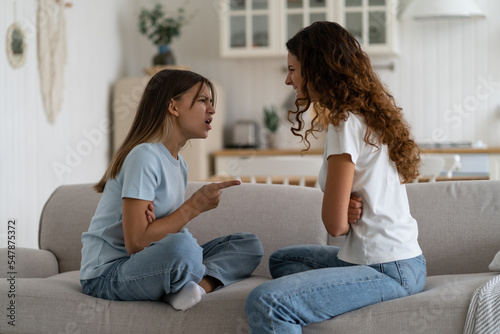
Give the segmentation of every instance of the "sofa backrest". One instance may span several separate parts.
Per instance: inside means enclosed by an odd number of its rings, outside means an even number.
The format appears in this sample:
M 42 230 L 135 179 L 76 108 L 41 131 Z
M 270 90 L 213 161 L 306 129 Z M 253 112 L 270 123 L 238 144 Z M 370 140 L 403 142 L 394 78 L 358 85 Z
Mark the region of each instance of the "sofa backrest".
M 487 272 L 489 265 L 500 248 L 500 181 L 462 181 L 460 182 L 445 182 L 414 184 L 406 185 L 412 214 L 419 224 L 419 241 L 428 265 L 428 275 Z
M 322 224 L 320 217 L 320 212 L 322 193 L 314 188 L 292 186 L 244 184 L 224 190 L 219 207 L 203 214 L 191 221 L 187 227 L 200 244 L 220 236 L 238 232 L 249 232 L 257 234 L 263 243 L 265 250 L 264 259 L 256 270 L 256 274 L 269 276 L 268 263 L 267 259 L 274 250 L 290 245 L 307 243 L 327 245 L 327 233 Z M 59 261 L 59 272 L 79 270 L 81 259 L 81 234 L 87 230 L 101 196 L 92 189 L 92 184 L 62 186 L 55 190 L 45 206 L 41 217 L 39 239 L 40 248 L 51 251 Z M 189 182 L 186 192 L 186 199 L 205 183 Z
M 56 256 L 59 264 L 59 273 L 80 269 L 82 244 L 81 241 L 81 236 L 83 232 L 87 231 L 100 199 L 101 195 L 92 189 L 92 184 L 81 184 L 79 185 L 64 185 L 57 188 L 48 200 L 45 205 L 41 215 L 39 233 L 39 242 L 40 248 L 50 251 Z
M 500 248 L 500 181 L 468 181 L 408 184 L 407 188 L 411 211 L 419 224 L 419 242 L 427 259 L 429 275 L 484 272 L 488 271 L 488 265 Z M 187 225 L 200 244 L 219 236 L 240 232 L 249 232 L 257 234 L 263 243 L 265 251 L 264 257 L 255 274 L 269 276 L 268 265 L 269 255 L 276 249 L 295 244 L 341 244 L 342 238 L 329 238 L 321 222 L 322 191 L 314 188 L 291 186 L 255 184 L 244 184 L 223 190 L 219 207 L 197 217 Z M 101 196 L 92 189 L 90 184 L 60 186 L 47 201 L 41 216 L 39 238 L 40 248 L 51 251 L 58 259 L 60 272 L 79 270 L 81 258 L 81 234 L 87 230 Z M 186 193 L 186 198 L 204 184 L 190 181 Z
M 428 275 L 440 275 L 466 273 L 476 273 L 489 271 L 488 267 L 495 255 L 500 249 L 500 181 L 470 181 L 450 182 L 415 183 L 406 185 L 412 216 L 417 220 L 419 228 L 419 243 L 426 258 Z M 343 239 L 329 237 L 329 245 L 340 245 Z
M 238 232 L 248 232 L 256 234 L 264 246 L 264 254 L 263 259 L 254 273 L 258 275 L 269 276 L 268 259 L 272 252 L 286 246 L 304 244 L 314 244 L 327 245 L 328 235 L 321 220 L 321 214 L 322 192 L 316 188 L 293 186 L 257 184 L 245 184 L 228 188 L 223 191 L 220 202 L 217 208 L 199 216 L 189 223 L 187 227 L 200 244 L 217 237 Z M 203 183 L 190 183 L 186 193 L 186 197 L 190 196 Z

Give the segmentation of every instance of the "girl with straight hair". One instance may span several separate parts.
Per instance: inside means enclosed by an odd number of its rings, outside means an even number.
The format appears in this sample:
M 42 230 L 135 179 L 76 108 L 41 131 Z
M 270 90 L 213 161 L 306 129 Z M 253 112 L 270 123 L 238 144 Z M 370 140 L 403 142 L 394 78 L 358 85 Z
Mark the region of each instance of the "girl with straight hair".
M 124 142 L 116 153 L 104 175 L 94 187 L 102 196 L 88 231 L 82 234 L 82 258 L 80 278 L 84 293 L 96 297 L 114 300 L 163 300 L 179 310 L 184 310 L 198 303 L 204 294 L 249 276 L 259 264 L 263 254 L 262 244 L 254 234 L 240 233 L 218 238 L 200 246 L 185 226 L 190 221 L 202 213 L 218 206 L 222 189 L 240 184 L 235 180 L 205 185 L 184 202 L 188 171 L 186 163 L 179 153 L 189 139 L 207 138 L 215 112 L 214 106 L 215 94 L 213 85 L 209 80 L 194 72 L 178 70 L 163 70 L 152 77 L 145 89 L 131 128 Z

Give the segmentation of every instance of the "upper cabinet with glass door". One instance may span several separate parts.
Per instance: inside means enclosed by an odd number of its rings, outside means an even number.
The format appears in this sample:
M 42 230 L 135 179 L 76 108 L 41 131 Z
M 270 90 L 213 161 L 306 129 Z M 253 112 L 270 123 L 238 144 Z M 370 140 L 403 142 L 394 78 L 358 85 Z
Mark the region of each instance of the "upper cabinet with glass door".
M 276 55 L 276 37 L 275 16 L 278 11 L 276 7 L 279 1 L 263 0 L 225 0 L 222 2 L 221 27 L 221 52 L 223 56 Z
M 396 36 L 397 30 L 397 0 L 342 0 L 340 11 L 342 14 L 338 22 L 354 35 L 368 54 L 373 55 L 386 55 L 395 54 L 397 50 Z
M 334 7 L 334 0 L 285 0 L 282 4 L 282 14 L 280 16 L 282 19 L 282 28 L 280 32 L 280 44 L 279 46 L 280 54 L 286 53 L 285 43 L 303 28 L 308 26 L 312 23 L 319 21 L 336 21 L 336 16 L 335 14 L 337 10 Z
M 397 0 L 224 0 L 222 4 L 221 27 L 221 56 L 281 56 L 286 54 L 285 42 L 301 29 L 317 21 L 333 21 L 338 22 L 352 32 L 369 54 L 387 54 L 394 53 L 395 49 L 394 45 L 395 15 L 391 14 Z

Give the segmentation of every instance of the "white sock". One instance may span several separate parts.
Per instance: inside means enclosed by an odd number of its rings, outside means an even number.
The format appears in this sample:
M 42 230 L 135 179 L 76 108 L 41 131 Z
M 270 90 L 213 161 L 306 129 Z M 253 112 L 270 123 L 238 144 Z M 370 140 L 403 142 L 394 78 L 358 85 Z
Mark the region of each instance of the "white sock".
M 169 294 L 164 297 L 164 301 L 165 301 L 178 310 L 185 310 L 197 304 L 206 293 L 204 289 L 193 281 L 188 281 L 177 293 Z

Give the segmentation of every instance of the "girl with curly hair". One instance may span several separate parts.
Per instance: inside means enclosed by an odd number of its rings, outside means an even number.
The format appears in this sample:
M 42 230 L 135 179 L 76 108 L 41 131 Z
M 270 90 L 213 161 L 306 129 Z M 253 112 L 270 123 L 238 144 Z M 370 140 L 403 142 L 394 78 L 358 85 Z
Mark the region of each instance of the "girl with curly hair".
M 401 110 L 373 70 L 368 57 L 353 36 L 338 24 L 331 22 L 317 22 L 297 33 L 288 43 L 288 73 L 285 83 L 296 90 L 296 111 L 289 111 L 289 118 L 296 120 L 291 132 L 303 138 L 309 148 L 308 136 L 327 127 L 328 131 L 323 164 L 319 176 L 319 182 L 324 194 L 322 205 L 322 221 L 331 236 L 346 236 L 341 247 L 314 245 L 292 246 L 274 252 L 268 261 L 273 279 L 254 289 L 247 299 L 246 307 L 251 333 L 301 333 L 302 326 L 326 320 L 346 312 L 379 302 L 407 296 L 422 291 L 426 280 L 426 264 L 417 240 L 418 234 L 417 221 L 411 216 L 404 183 L 416 179 L 420 162 L 419 150 L 411 135 Z M 359 221 L 348 216 L 349 197 L 354 193 L 360 194 L 363 204 L 363 213 Z M 302 116 L 312 105 L 315 114 L 304 136 L 298 134 L 305 126 Z

